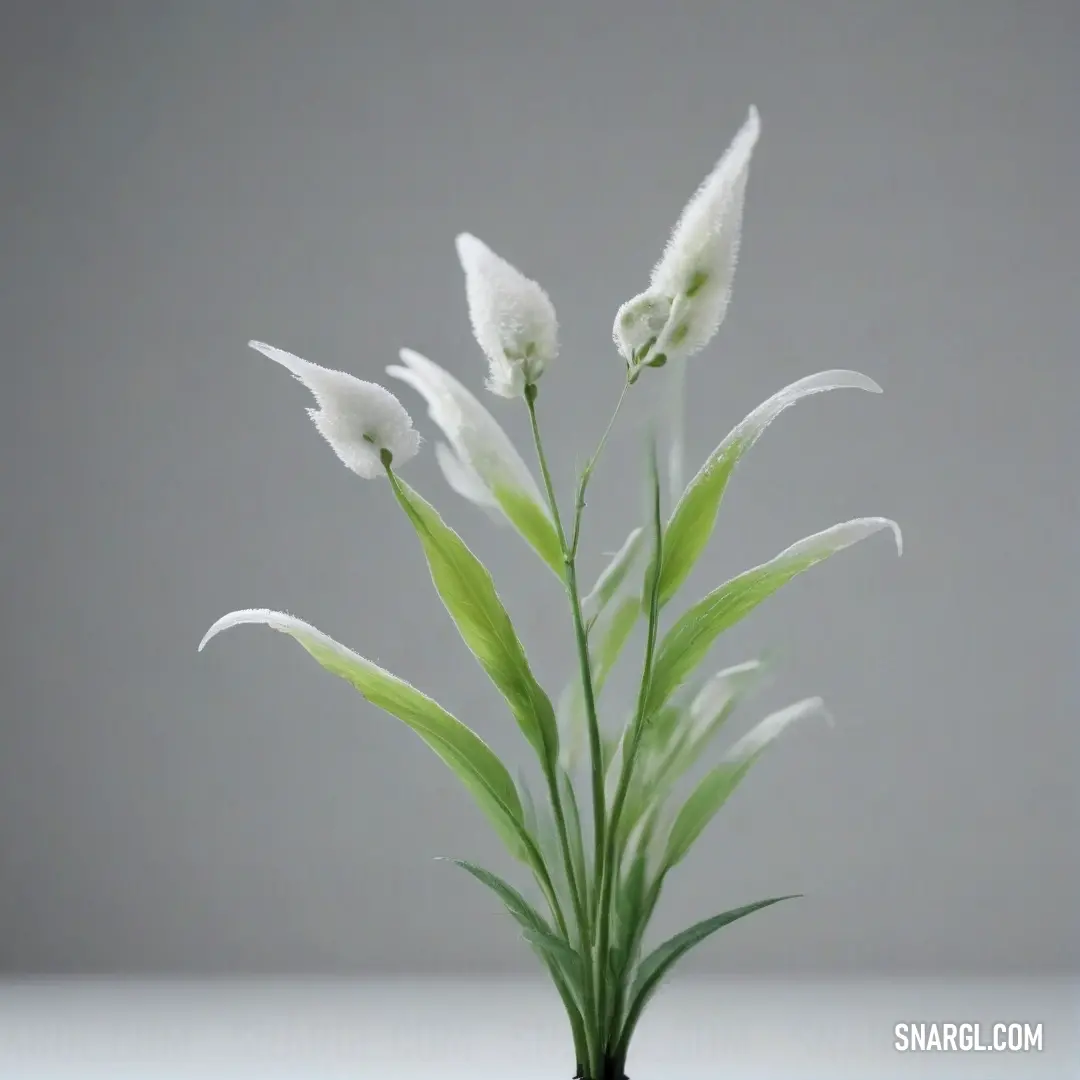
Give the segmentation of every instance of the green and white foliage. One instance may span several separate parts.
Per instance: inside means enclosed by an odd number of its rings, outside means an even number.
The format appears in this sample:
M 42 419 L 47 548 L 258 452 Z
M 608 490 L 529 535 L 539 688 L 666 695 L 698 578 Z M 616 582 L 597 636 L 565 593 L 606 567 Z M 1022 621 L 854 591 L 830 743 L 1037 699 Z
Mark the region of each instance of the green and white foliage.
M 716 640 L 798 574 L 879 531 L 890 530 L 900 551 L 900 528 L 885 517 L 861 517 L 815 532 L 667 616 L 716 529 L 728 484 L 745 455 L 782 411 L 807 397 L 839 388 L 881 393 L 877 382 L 858 372 L 827 369 L 781 389 L 732 428 L 687 484 L 682 483 L 682 398 L 692 359 L 712 341 L 727 314 L 740 246 L 751 157 L 760 137 L 760 118 L 753 108 L 729 148 L 685 207 L 645 289 L 618 308 L 612 333 L 624 367 L 617 405 L 579 479 L 571 514 L 562 515 L 545 455 L 538 407 L 539 381 L 559 355 L 557 313 L 546 291 L 470 233 L 456 238 L 469 315 L 492 394 L 528 409 L 536 473 L 492 414 L 460 380 L 429 358 L 406 348 L 386 371 L 420 395 L 441 438 L 433 449 L 450 489 L 518 533 L 565 592 L 576 659 L 575 674 L 554 705 L 530 666 L 524 644 L 488 570 L 436 508 L 398 473 L 417 454 L 422 441 L 402 403 L 384 387 L 312 363 L 270 345 L 250 343 L 304 384 L 316 400 L 309 416 L 341 462 L 362 478 L 386 478 L 381 496 L 403 513 L 460 644 L 497 688 L 534 759 L 534 780 L 513 777 L 493 751 L 472 729 L 419 689 L 294 616 L 265 609 L 236 610 L 215 622 L 201 643 L 238 624 L 262 624 L 290 636 L 326 670 L 350 683 L 366 702 L 410 727 L 450 769 L 530 880 L 521 887 L 467 860 L 452 860 L 496 896 L 551 979 L 568 1015 L 579 1076 L 589 1080 L 620 1078 L 641 1012 L 679 959 L 719 929 L 791 897 L 779 896 L 730 908 L 647 950 L 644 941 L 667 879 L 707 834 L 709 825 L 769 747 L 797 720 L 826 713 L 821 699 L 810 697 L 769 715 L 717 756 L 686 794 L 679 783 L 711 754 L 767 668 L 757 659 L 703 674 Z M 587 591 L 577 581 L 586 488 L 629 387 L 659 400 L 671 435 L 664 500 L 654 439 L 649 443 L 649 513 L 631 529 Z M 603 692 L 611 674 L 625 658 L 637 630 L 644 641 L 633 708 Z

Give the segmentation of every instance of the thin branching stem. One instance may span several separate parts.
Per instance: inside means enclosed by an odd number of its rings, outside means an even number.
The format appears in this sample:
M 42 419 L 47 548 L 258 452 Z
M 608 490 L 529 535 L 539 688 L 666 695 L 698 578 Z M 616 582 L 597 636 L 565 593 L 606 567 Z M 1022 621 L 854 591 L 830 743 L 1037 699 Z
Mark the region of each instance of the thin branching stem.
M 529 385 L 525 394 L 535 446 L 549 506 L 564 559 L 564 580 L 572 611 L 580 670 L 588 722 L 593 777 L 594 831 L 597 838 L 597 852 L 602 852 L 604 825 L 604 803 L 601 752 L 590 659 L 577 581 L 575 560 L 568 546 L 544 449 L 535 405 L 537 393 L 535 385 Z M 592 937 L 591 927 L 587 916 L 583 916 L 582 927 L 586 949 L 591 945 Z M 552 798 L 558 795 L 556 784 Z
M 620 411 L 630 383 L 628 378 L 624 383 L 615 407 L 596 449 L 583 470 L 579 482 L 576 499 L 571 541 L 569 551 L 571 558 L 576 558 L 579 543 L 582 517 L 585 504 L 585 493 L 595 467 Z
M 606 968 L 601 958 L 606 956 L 608 931 L 605 914 L 606 908 L 601 902 L 601 881 L 607 833 L 603 759 L 592 669 L 588 645 L 588 634 L 582 609 L 577 575 L 576 560 L 587 486 L 622 405 L 630 381 L 626 381 L 610 419 L 597 447 L 582 472 L 575 502 L 572 538 L 568 544 L 543 447 L 535 405 L 537 393 L 535 385 L 527 386 L 525 394 L 535 446 L 549 505 L 564 558 L 564 580 L 571 605 L 590 743 L 594 826 L 595 906 L 592 925 L 585 921 L 583 943 L 586 953 L 592 952 L 588 990 L 591 1005 L 595 1006 L 595 1040 L 590 1048 L 590 1073 L 601 1066 L 607 1040 L 604 1005 Z M 603 950 L 593 947 L 598 932 L 606 940 Z

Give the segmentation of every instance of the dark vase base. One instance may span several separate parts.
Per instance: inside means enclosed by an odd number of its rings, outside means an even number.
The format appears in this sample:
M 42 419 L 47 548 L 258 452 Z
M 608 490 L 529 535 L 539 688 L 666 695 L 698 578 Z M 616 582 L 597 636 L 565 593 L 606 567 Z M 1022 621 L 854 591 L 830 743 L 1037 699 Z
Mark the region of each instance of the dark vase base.
M 595 1078 L 595 1080 L 629 1080 L 629 1077 L 613 1062 L 610 1061 L 605 1063 L 605 1067 L 602 1076 Z M 594 1080 L 587 1076 L 584 1066 L 579 1064 L 572 1080 Z

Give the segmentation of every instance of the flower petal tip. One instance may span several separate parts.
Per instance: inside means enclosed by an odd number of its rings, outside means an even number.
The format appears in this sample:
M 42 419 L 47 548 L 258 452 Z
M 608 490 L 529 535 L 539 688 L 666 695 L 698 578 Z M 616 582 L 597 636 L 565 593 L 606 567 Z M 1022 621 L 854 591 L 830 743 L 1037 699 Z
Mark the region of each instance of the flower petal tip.
M 455 249 L 462 269 L 468 272 L 483 257 L 492 253 L 490 248 L 476 236 L 468 232 L 461 232 L 454 239 Z

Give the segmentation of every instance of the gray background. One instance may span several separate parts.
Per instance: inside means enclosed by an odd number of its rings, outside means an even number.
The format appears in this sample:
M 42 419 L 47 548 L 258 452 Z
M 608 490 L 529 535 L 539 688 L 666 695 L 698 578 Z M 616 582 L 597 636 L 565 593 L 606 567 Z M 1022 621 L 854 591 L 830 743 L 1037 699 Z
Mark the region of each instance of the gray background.
M 764 122 L 749 188 L 744 252 L 728 324 L 693 367 L 688 462 L 694 467 L 736 420 L 783 384 L 824 367 L 856 367 L 884 384 L 886 395 L 827 394 L 786 413 L 741 467 L 687 597 L 837 519 L 880 512 L 903 523 L 908 548 L 899 562 L 881 536 L 799 579 L 723 640 L 715 667 L 775 648 L 782 662 L 760 710 L 820 692 L 839 724 L 796 731 L 772 753 L 671 884 L 658 930 L 764 895 L 797 890 L 808 898 L 741 925 L 687 963 L 701 971 L 1075 973 L 1080 957 L 1076 772 L 1076 445 L 1080 8 L 1069 2 L 689 2 L 81 3 L 6 4 L 0 33 L 3 123 L 3 308 L 0 799 L 0 966 L 10 971 L 531 971 L 531 959 L 488 897 L 434 854 L 507 865 L 479 816 L 430 752 L 277 635 L 246 628 L 195 654 L 205 627 L 234 606 L 290 609 L 431 692 L 516 763 L 526 760 L 516 731 L 432 594 L 414 537 L 381 483 L 365 484 L 341 467 L 305 418 L 306 392 L 244 344 L 254 336 L 371 379 L 408 343 L 479 387 L 484 365 L 470 335 L 453 235 L 469 228 L 548 287 L 561 315 L 563 356 L 543 381 L 542 410 L 557 479 L 565 493 L 621 378 L 608 333 L 617 304 L 642 288 L 679 209 L 755 102 Z M 446 490 L 428 446 L 407 477 L 436 500 L 491 567 L 541 678 L 557 691 L 573 660 L 563 601 L 524 546 Z M 641 438 L 659 373 L 649 373 L 612 441 L 590 502 L 583 572 L 589 578 L 637 518 Z M 485 398 L 524 447 L 520 409 Z M 401 389 L 424 433 L 435 435 L 416 397 Z

